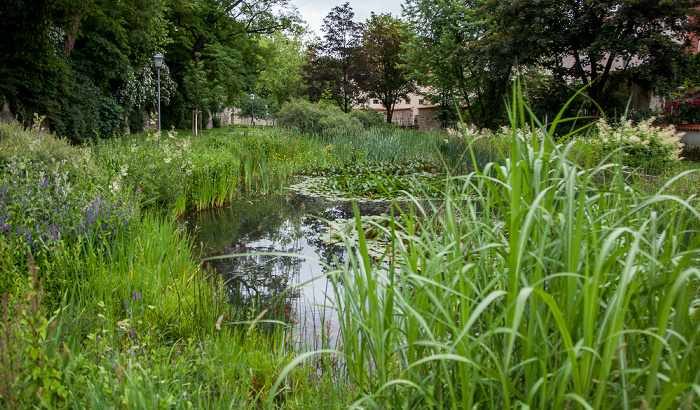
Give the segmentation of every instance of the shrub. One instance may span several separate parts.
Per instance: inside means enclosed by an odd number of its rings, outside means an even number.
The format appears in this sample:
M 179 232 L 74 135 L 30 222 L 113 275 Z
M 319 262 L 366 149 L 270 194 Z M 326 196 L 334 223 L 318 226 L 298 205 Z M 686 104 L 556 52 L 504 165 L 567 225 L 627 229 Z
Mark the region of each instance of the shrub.
M 597 151 L 602 158 L 618 149 L 622 149 L 622 164 L 636 169 L 640 169 L 649 174 L 657 174 L 677 162 L 683 146 L 680 142 L 680 135 L 676 133 L 674 127 L 661 128 L 652 125 L 654 117 L 634 125 L 630 119 L 622 118 L 620 127 L 613 127 L 604 119 L 599 120 L 597 124 L 598 137 L 590 140 L 593 151 Z M 614 154 L 609 157 L 612 162 L 618 157 Z
M 49 119 L 57 135 L 68 138 L 73 144 L 80 144 L 95 139 L 100 129 L 100 90 L 90 80 L 83 76 L 77 75 L 68 97 L 62 104 L 60 112 L 57 111 L 49 115 Z
M 382 117 L 379 112 L 373 109 L 363 109 L 359 110 L 354 110 L 350 113 L 350 117 L 359 120 L 363 127 L 368 128 L 381 126 L 385 123 Z
M 221 126 L 222 121 L 220 117 L 216 116 L 212 116 L 212 124 L 213 128 L 220 128 Z
M 113 98 L 102 97 L 100 100 L 100 107 L 99 111 L 100 117 L 100 122 L 99 126 L 100 132 L 100 138 L 105 139 L 117 137 L 123 135 L 125 132 L 126 125 L 125 118 L 125 111 Z
M 671 95 L 670 95 L 664 107 L 665 118 L 668 123 L 676 123 L 691 124 L 700 122 L 700 90 L 693 85 L 688 88 Z
M 350 117 L 337 107 L 333 106 L 314 104 L 307 101 L 300 100 L 296 100 L 283 105 L 278 113 L 279 123 L 282 126 L 298 128 L 301 132 L 319 132 L 326 129 L 359 127 L 361 123 L 358 119 Z

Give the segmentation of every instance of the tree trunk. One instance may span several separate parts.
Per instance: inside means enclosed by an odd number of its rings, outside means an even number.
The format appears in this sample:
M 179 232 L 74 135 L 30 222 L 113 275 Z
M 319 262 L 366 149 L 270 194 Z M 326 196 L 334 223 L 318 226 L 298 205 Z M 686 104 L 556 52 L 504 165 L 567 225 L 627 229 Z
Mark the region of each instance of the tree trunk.
M 75 45 L 77 37 L 77 34 L 80 23 L 82 17 L 82 13 L 78 11 L 74 13 L 71 21 L 70 28 L 70 32 L 67 32 L 64 47 L 64 53 L 67 57 L 71 52 Z

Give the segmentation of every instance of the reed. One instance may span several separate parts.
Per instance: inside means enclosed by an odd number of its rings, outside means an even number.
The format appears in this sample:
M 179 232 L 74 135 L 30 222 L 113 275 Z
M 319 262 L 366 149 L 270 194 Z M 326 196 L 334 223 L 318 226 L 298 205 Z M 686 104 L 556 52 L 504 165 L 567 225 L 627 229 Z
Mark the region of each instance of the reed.
M 390 227 L 374 226 L 393 239 L 381 261 L 371 260 L 356 210 L 359 244 L 349 252 L 345 266 L 332 274 L 341 328 L 341 345 L 351 383 L 358 388 L 353 407 L 498 408 L 640 408 L 697 407 L 700 390 L 698 351 L 700 328 L 697 316 L 700 251 L 700 207 L 696 196 L 683 197 L 667 194 L 663 188 L 650 195 L 627 182 L 619 166 L 606 164 L 585 169 L 568 159 L 575 142 L 557 144 L 551 137 L 562 122 L 560 117 L 547 127 L 537 122 L 525 123 L 527 109 L 517 88 L 509 111 L 513 129 L 506 158 L 469 174 L 449 178 L 441 204 L 415 201 L 410 211 L 396 211 Z M 536 128 L 544 139 L 526 142 L 518 129 Z M 614 179 L 601 186 L 598 175 L 611 171 Z

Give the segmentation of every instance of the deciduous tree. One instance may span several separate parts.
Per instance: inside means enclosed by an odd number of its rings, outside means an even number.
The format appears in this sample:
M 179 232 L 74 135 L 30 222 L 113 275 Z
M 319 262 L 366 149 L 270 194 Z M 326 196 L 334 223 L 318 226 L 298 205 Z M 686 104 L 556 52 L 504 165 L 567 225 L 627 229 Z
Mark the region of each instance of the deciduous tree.
M 400 99 L 408 99 L 408 93 L 416 90 L 414 84 L 409 78 L 409 69 L 402 65 L 402 45 L 408 41 L 410 36 L 404 29 L 400 20 L 394 18 L 389 14 L 372 14 L 371 18 L 366 22 L 363 35 L 360 61 L 361 65 L 358 77 L 360 88 L 371 97 L 376 97 L 381 101 L 387 112 L 386 122 L 391 123 L 395 106 Z
M 333 99 L 342 110 L 347 113 L 364 98 L 357 80 L 359 73 L 359 53 L 362 35 L 362 24 L 353 21 L 354 13 L 348 2 L 342 5 L 334 7 L 324 19 L 322 30 L 324 34 L 323 40 L 312 44 L 308 50 L 304 76 L 309 88 L 306 92 L 315 100 L 320 99 L 324 92 L 330 92 Z
M 681 67 L 689 58 L 688 48 L 690 35 L 697 32 L 698 23 L 696 7 L 699 3 L 694 0 L 662 1 L 637 0 L 489 0 L 485 12 L 494 18 L 496 29 L 489 38 L 517 42 L 519 48 L 525 49 L 562 82 L 575 82 L 588 87 L 588 96 L 598 103 L 608 91 L 613 72 L 632 70 L 638 79 L 653 78 L 657 84 L 676 75 Z
M 429 86 L 432 92 L 429 96 L 432 101 L 442 105 L 465 106 L 469 121 L 480 127 L 490 127 L 504 110 L 503 96 L 508 87 L 515 63 L 523 54 L 523 50 L 514 47 L 512 43 L 494 36 L 488 44 L 479 41 L 494 30 L 493 20 L 488 15 L 480 14 L 479 10 L 484 4 L 484 0 L 451 1 L 447 0 L 408 0 L 404 10 L 404 16 L 414 36 L 406 47 L 406 62 L 413 71 L 413 76 L 420 84 Z

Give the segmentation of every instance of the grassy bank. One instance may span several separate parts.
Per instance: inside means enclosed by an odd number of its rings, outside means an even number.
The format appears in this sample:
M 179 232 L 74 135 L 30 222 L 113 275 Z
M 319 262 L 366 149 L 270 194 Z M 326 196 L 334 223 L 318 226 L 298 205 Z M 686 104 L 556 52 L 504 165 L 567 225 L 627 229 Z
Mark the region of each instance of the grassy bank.
M 314 148 L 291 150 L 289 142 L 270 138 L 276 145 L 266 152 L 255 147 L 264 140 L 244 139 L 226 150 L 215 146 L 229 140 L 216 135 L 196 141 L 174 137 L 159 143 L 146 135 L 77 149 L 40 131 L 2 124 L 0 128 L 0 203 L 0 250 L 3 303 L 0 330 L 0 400 L 9 408 L 43 407 L 150 408 L 173 407 L 259 407 L 266 404 L 271 387 L 282 368 L 297 355 L 288 333 L 264 334 L 249 323 L 256 318 L 236 316 L 228 306 L 220 279 L 200 269 L 199 252 L 174 216 L 186 207 L 213 206 L 235 195 L 241 189 L 265 193 L 264 165 L 249 165 L 259 158 L 298 152 L 313 155 Z M 310 403 L 339 408 L 349 400 L 349 390 L 332 383 L 333 370 L 313 363 L 297 368 L 284 389 L 273 401 L 288 408 Z M 197 190 L 202 178 L 211 178 L 214 188 Z M 193 162 L 189 175 L 182 165 Z M 197 194 L 207 196 L 197 203 Z M 270 181 L 285 174 L 273 174 Z
M 554 144 L 547 132 L 521 134 L 525 126 L 515 118 L 511 128 L 496 134 L 341 130 L 306 136 L 292 130 L 239 128 L 210 130 L 198 138 L 179 133 L 133 135 L 78 148 L 35 130 L 0 124 L 0 226 L 1 290 L 4 295 L 0 333 L 0 398 L 9 406 L 153 408 L 288 407 L 493 407 L 697 407 L 698 375 L 698 279 L 700 212 L 691 174 L 676 178 L 674 169 L 663 169 L 654 180 L 617 166 L 614 152 L 602 156 L 577 140 Z M 373 194 L 391 181 L 385 173 L 434 171 L 437 163 L 447 174 L 439 184 L 409 178 L 394 185 L 441 200 L 414 203 L 412 209 L 385 217 L 382 223 L 354 223 L 359 234 L 343 270 L 332 272 L 342 329 L 338 351 L 299 352 L 290 332 L 262 333 L 254 315 L 237 316 L 228 305 L 220 280 L 199 267 L 199 251 L 175 217 L 183 212 L 217 206 L 245 194 L 264 195 L 280 189 L 290 175 L 334 168 L 347 178 L 333 188 Z M 390 239 L 381 264 L 369 256 L 367 241 L 380 236 Z M 381 165 L 413 162 L 417 168 Z M 357 189 L 371 180 L 375 183 L 366 192 Z M 366 239 L 363 226 L 373 228 Z

